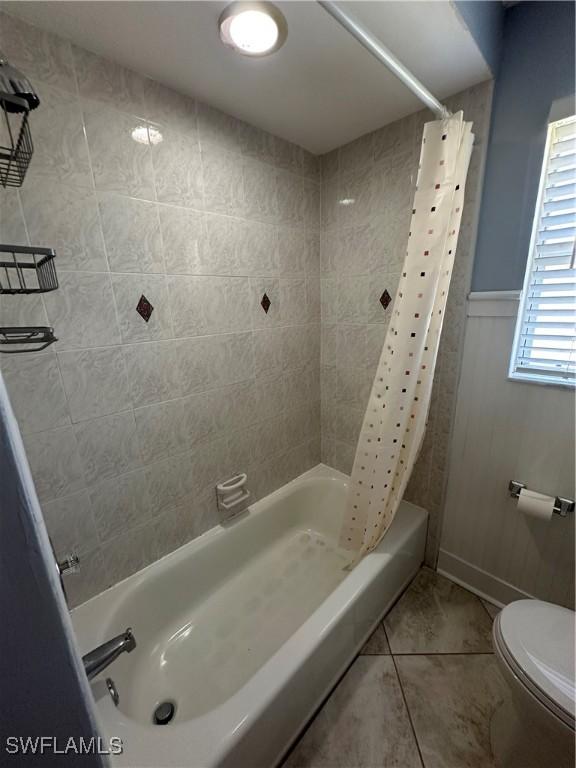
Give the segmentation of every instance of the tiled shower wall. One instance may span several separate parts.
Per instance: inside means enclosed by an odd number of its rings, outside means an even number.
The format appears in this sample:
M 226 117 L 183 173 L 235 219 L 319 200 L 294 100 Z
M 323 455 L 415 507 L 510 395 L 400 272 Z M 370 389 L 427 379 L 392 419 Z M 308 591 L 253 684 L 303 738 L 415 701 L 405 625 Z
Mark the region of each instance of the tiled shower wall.
M 239 470 L 248 471 L 255 497 L 265 495 L 320 459 L 320 361 L 322 374 L 322 460 L 349 472 L 364 408 L 391 309 L 380 302 L 385 291 L 394 296 L 404 253 L 422 124 L 431 117 L 424 111 L 359 139 L 323 157 L 321 277 L 319 169 L 317 160 L 305 151 L 5 15 L 0 15 L 0 49 L 32 78 L 43 104 L 32 117 L 36 153 L 24 188 L 1 194 L 0 241 L 53 246 L 57 251 L 61 289 L 39 298 L 2 298 L 0 324 L 52 324 L 60 340 L 44 354 L 0 358 L 0 362 L 22 430 L 42 506 L 59 555 L 76 549 L 82 558 L 82 573 L 67 580 L 73 603 L 81 601 L 216 524 L 213 482 Z M 469 287 L 482 167 L 490 112 L 491 84 L 485 83 L 449 100 L 452 109 L 463 108 L 477 135 L 426 440 L 407 495 L 431 511 L 427 560 L 435 558 L 445 484 L 446 462 L 461 349 L 465 297 Z M 155 307 L 148 324 L 135 311 L 141 294 Z M 265 292 L 272 302 L 266 315 L 260 304 Z
M 319 168 L 317 159 L 298 148 L 8 16 L 0 15 L 0 49 L 32 79 L 43 103 L 30 119 L 36 152 L 22 190 L 6 190 L 1 197 L 0 241 L 55 247 L 60 289 L 39 297 L 1 297 L 0 325 L 53 325 L 59 341 L 43 353 L 0 357 L 0 362 L 23 435 L 38 493 L 58 554 L 74 550 L 80 553 L 82 573 L 66 578 L 72 602 L 79 603 L 216 524 L 214 482 L 246 470 L 254 497 L 263 496 L 320 461 L 320 397 Z M 135 310 L 143 294 L 154 309 L 147 324 Z M 260 304 L 265 292 L 271 301 L 267 315 Z
M 433 119 L 428 111 L 422 111 L 367 135 L 322 157 L 321 297 L 322 301 L 321 333 L 322 461 L 347 473 L 351 470 L 359 431 L 392 308 L 385 293 L 394 298 L 404 259 L 424 121 Z M 463 109 L 466 120 L 473 120 L 476 140 L 466 187 L 466 197 L 450 293 L 444 323 L 427 431 L 420 456 L 405 497 L 430 511 L 426 559 L 431 566 L 436 561 L 447 474 L 447 461 L 462 349 L 466 297 L 469 292 L 485 152 L 489 126 L 492 86 L 491 80 L 446 100 L 451 110 Z

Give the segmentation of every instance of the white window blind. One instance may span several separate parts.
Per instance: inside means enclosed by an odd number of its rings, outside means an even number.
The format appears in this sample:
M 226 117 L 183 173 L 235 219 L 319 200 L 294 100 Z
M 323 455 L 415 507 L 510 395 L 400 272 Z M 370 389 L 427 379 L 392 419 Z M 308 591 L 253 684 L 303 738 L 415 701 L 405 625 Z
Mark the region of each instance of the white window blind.
M 510 371 L 511 378 L 550 383 L 574 385 L 576 370 L 576 272 L 575 253 L 576 231 L 576 116 L 550 124 L 531 243 L 531 249 L 520 307 Z

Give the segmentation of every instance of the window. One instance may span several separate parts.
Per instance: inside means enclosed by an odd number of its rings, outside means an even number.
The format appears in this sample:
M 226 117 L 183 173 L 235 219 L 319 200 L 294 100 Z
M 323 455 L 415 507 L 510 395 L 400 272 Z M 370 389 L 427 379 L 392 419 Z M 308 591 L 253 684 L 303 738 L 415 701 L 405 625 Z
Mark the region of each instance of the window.
M 576 370 L 576 267 L 575 258 L 576 226 L 576 116 L 550 123 L 534 223 L 527 270 L 519 311 L 510 369 L 510 378 L 535 382 L 574 385 Z

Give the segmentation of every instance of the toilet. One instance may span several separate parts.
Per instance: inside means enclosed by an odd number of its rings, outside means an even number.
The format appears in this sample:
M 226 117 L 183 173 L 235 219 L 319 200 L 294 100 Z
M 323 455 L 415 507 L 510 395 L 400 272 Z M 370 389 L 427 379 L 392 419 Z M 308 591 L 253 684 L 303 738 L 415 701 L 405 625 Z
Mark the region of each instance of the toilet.
M 498 768 L 574 768 L 575 706 L 575 613 L 568 609 L 538 600 L 520 600 L 505 607 L 496 618 L 493 627 L 493 645 L 500 669 L 510 689 L 510 694 L 494 713 L 490 726 L 491 747 Z

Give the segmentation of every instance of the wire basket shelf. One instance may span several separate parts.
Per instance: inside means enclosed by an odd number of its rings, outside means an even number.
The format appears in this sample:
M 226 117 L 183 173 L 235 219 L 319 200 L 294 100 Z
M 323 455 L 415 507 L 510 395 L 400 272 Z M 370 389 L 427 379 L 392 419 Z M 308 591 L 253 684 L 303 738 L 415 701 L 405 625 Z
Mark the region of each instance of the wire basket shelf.
M 56 255 L 53 249 L 48 248 L 13 245 L 0 245 L 0 294 L 28 294 L 48 292 L 58 288 L 58 280 L 54 260 Z
M 22 185 L 32 157 L 34 149 L 28 121 L 29 107 L 26 99 L 0 92 L 0 165 L 0 184 L 4 187 L 18 187 Z
M 0 353 L 12 353 L 38 352 L 45 349 L 57 340 L 52 327 L 33 326 L 35 327 L 0 327 Z

